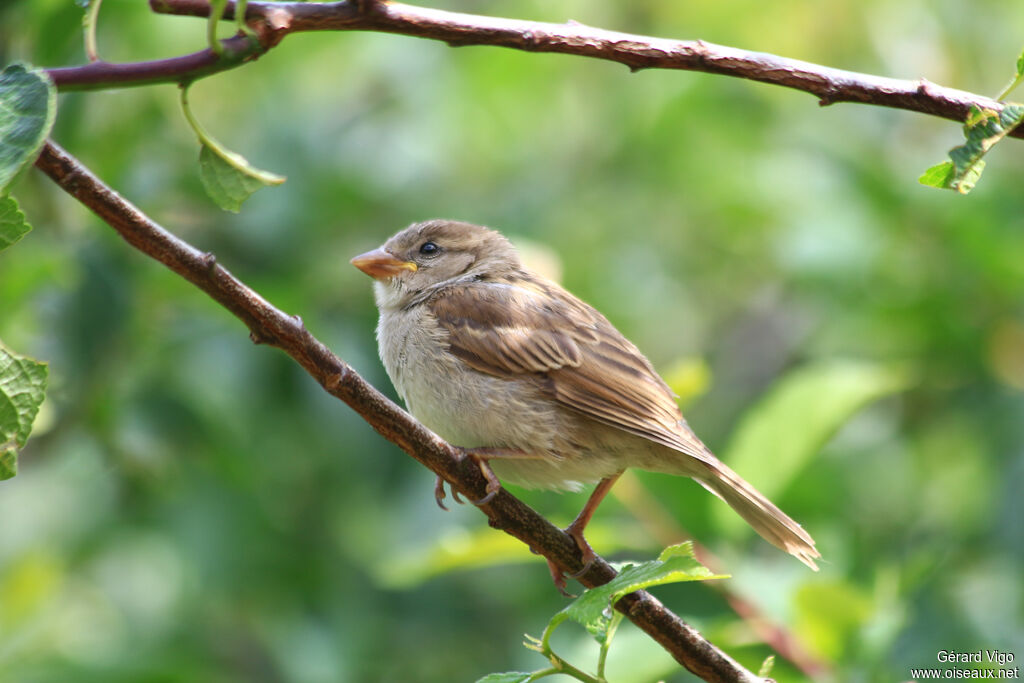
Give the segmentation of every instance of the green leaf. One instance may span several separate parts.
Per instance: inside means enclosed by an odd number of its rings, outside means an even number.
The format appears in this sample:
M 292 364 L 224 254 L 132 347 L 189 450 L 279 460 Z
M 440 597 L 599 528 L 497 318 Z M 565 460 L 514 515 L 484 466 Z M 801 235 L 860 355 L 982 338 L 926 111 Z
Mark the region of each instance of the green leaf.
M 14 197 L 2 196 L 0 200 L 0 252 L 19 240 L 31 230 L 31 226 L 25 222 L 25 218 Z
M 531 680 L 534 674 L 527 672 L 506 672 L 502 673 L 493 673 L 479 679 L 476 683 L 526 683 Z
M 952 161 L 944 161 L 927 169 L 918 179 L 921 184 L 942 189 L 950 188 L 955 174 L 955 169 Z
M 911 382 L 911 374 L 902 368 L 868 362 L 848 361 L 824 361 L 798 369 L 781 379 L 765 397 L 747 413 L 723 454 L 722 459 L 770 499 L 781 493 L 826 441 L 863 406 L 882 397 L 905 389 Z M 726 505 L 716 505 L 713 512 L 723 532 L 736 536 L 750 527 Z
M 986 164 L 985 160 L 979 159 L 967 169 L 962 175 L 958 175 L 954 163 L 950 161 L 946 161 L 929 168 L 918 180 L 921 184 L 942 189 L 952 189 L 964 194 L 968 193 L 974 188 L 981 176 Z
M 615 578 L 608 583 L 588 590 L 552 619 L 545 636 L 545 643 L 555 625 L 569 618 L 582 625 L 601 643 L 606 640 L 613 622 L 611 607 L 623 596 L 633 591 L 667 583 L 726 578 L 727 576 L 714 574 L 695 559 L 692 542 L 686 542 L 666 548 L 656 560 L 623 567 Z
M 44 398 L 48 375 L 48 365 L 13 353 L 0 346 L 0 480 L 9 479 L 17 474 L 17 450 L 24 446 L 31 431 L 33 423 Z
M 0 445 L 0 481 L 12 478 L 17 475 L 17 450 L 12 446 Z
M 1005 105 L 1001 111 L 972 107 L 964 125 L 965 143 L 950 150 L 951 170 L 946 166 L 947 162 L 928 169 L 919 179 L 922 184 L 945 189 L 952 189 L 964 194 L 969 193 L 977 183 L 984 168 L 983 156 L 1024 120 L 1024 105 L 1011 103 Z
M 236 153 L 204 143 L 201 149 L 199 161 L 201 178 L 207 194 L 220 208 L 237 213 L 240 209 L 243 202 L 257 190 L 263 187 L 280 184 L 286 181 L 285 177 L 252 167 L 244 157 Z
M 53 125 L 56 111 L 56 90 L 46 71 L 15 63 L 0 71 L 0 195 L 6 194 L 7 189 L 23 168 L 33 162 Z
M 964 126 L 965 144 L 952 149 L 949 154 L 950 160 L 930 167 L 918 179 L 921 184 L 932 187 L 955 190 L 962 194 L 967 194 L 975 187 L 986 165 L 982 157 L 1024 120 L 1024 104 L 1007 103 L 998 112 L 993 109 L 980 109 L 972 104 Z M 1009 84 L 1000 92 L 996 99 L 1002 101 L 1024 80 L 1024 51 L 1016 60 L 1016 74 Z
M 775 665 L 775 655 L 768 655 L 762 663 L 758 671 L 757 678 L 768 678 Z
M 200 157 L 200 175 L 206 192 L 220 208 L 238 213 L 242 203 L 254 192 L 264 186 L 281 184 L 285 181 L 285 177 L 252 167 L 244 157 L 227 149 L 203 128 L 192 112 L 189 103 L 188 96 L 190 85 L 184 85 L 181 90 L 180 102 L 186 119 L 197 135 L 201 146 Z

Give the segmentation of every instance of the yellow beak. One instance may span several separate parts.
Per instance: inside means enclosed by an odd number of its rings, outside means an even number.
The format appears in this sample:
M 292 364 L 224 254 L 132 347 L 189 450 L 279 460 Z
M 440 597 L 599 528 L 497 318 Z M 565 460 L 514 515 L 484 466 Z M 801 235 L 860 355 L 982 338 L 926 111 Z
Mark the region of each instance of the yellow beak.
M 350 259 L 352 264 L 368 275 L 376 279 L 385 279 L 393 277 L 405 270 L 414 271 L 418 269 L 416 263 L 409 261 L 402 261 L 380 247 Z

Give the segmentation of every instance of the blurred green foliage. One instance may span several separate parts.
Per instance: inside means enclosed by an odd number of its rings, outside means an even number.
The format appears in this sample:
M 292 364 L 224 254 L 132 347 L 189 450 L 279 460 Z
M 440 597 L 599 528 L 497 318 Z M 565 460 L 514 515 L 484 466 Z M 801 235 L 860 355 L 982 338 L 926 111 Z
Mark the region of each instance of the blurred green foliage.
M 870 404 L 791 474 L 775 501 L 813 533 L 826 560 L 818 575 L 753 536 L 734 537 L 719 525 L 718 501 L 687 480 L 640 474 L 649 494 L 722 558 L 729 585 L 787 628 L 842 681 L 906 681 L 910 667 L 936 665 L 937 650 L 995 648 L 1024 653 L 1024 211 L 1022 142 L 1009 139 L 990 155 L 985 180 L 966 198 L 921 187 L 916 176 L 961 137 L 957 124 L 855 104 L 821 108 L 806 94 L 711 75 L 626 69 L 597 61 L 365 33 L 293 35 L 259 61 L 195 84 L 190 94 L 197 118 L 228 147 L 289 181 L 255 193 L 237 216 L 217 210 L 204 195 L 197 165 L 199 150 L 170 85 L 60 96 L 54 138 L 147 213 L 203 250 L 307 326 L 378 387 L 392 392 L 376 355 L 370 282 L 347 261 L 413 220 L 444 216 L 489 224 L 545 253 L 569 289 L 600 308 L 662 368 L 706 368 L 686 409 L 691 426 L 721 453 L 770 391 L 806 367 L 829 360 L 909 370 L 906 390 Z M 410 581 L 387 558 L 434 557 L 454 540 L 497 535 L 472 508 L 436 509 L 431 475 L 381 438 L 278 351 L 250 345 L 243 326 L 187 283 L 136 252 L 38 173 L 27 173 L 13 190 L 35 230 L 0 256 L 0 340 L 50 364 L 50 390 L 14 479 L 0 484 L 0 681 L 154 681 L 470 681 L 490 672 L 534 667 L 519 634 L 538 631 L 563 605 L 540 558 L 423 571 Z M 717 42 L 885 76 L 917 78 L 982 93 L 997 92 L 1020 49 L 1024 4 L 983 0 L 968 4 L 851 0 L 705 3 L 445 0 L 444 8 Z M 16 0 L 0 4 L 0 62 L 58 66 L 82 63 L 81 9 L 69 0 Z M 141 1 L 105 0 L 99 13 L 98 50 L 108 62 L 175 56 L 205 47 L 205 21 L 151 14 Z M 666 603 L 754 671 L 770 653 L 717 594 L 695 583 L 654 589 Z M 608 658 L 611 681 L 692 680 L 646 637 L 624 623 Z M 605 554 L 649 560 L 660 550 L 644 520 L 611 499 L 598 513 L 590 539 Z M 568 522 L 584 496 L 516 491 L 555 521 Z M 807 413 L 779 411 L 779 434 L 812 429 Z M 590 653 L 572 661 L 592 661 L 594 643 L 582 635 L 557 647 Z M 779 657 L 771 675 L 783 683 L 804 677 Z

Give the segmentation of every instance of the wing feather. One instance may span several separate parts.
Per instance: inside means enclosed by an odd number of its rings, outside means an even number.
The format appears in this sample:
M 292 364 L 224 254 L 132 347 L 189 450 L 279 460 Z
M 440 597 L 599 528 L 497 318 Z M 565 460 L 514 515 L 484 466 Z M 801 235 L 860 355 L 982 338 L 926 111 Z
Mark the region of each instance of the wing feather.
M 687 427 L 671 391 L 641 352 L 597 311 L 558 286 L 524 274 L 510 285 L 491 282 L 462 283 L 444 288 L 426 302 L 449 337 L 450 351 L 474 369 L 499 377 L 531 377 L 548 397 L 565 407 L 590 418 L 697 457 L 705 456 L 707 449 Z

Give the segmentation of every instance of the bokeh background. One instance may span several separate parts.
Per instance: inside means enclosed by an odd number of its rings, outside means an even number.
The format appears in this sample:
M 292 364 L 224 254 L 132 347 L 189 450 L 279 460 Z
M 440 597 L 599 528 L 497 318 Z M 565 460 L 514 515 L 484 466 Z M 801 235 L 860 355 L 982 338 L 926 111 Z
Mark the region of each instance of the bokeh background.
M 376 386 L 395 396 L 376 356 L 371 283 L 347 261 L 412 221 L 442 215 L 497 226 L 621 328 L 669 377 L 696 432 L 813 533 L 826 560 L 818 575 L 736 526 L 720 503 L 689 481 L 640 473 L 600 509 L 590 535 L 600 553 L 619 559 L 652 559 L 665 542 L 694 537 L 717 553 L 731 589 L 788 631 L 831 681 L 904 681 L 914 666 L 937 666 L 938 650 L 1000 649 L 1024 660 L 1024 144 L 1011 140 L 994 149 L 979 187 L 967 198 L 917 185 L 916 177 L 961 139 L 956 123 L 847 103 L 821 109 L 808 94 L 701 73 L 629 70 L 611 63 L 366 33 L 296 34 L 254 64 L 197 83 L 191 96 L 197 115 L 218 138 L 259 166 L 288 176 L 287 184 L 258 192 L 237 216 L 219 211 L 205 198 L 198 178 L 196 138 L 182 119 L 174 85 L 62 95 L 54 138 L 155 219 L 199 247 L 307 326 Z M 541 669 L 546 662 L 520 645 L 564 605 L 541 560 L 509 542 L 468 505 L 444 514 L 432 501 L 433 476 L 330 397 L 281 352 L 250 344 L 243 326 L 186 282 L 140 255 L 36 172 L 13 190 L 36 229 L 0 258 L 0 337 L 7 346 L 50 362 L 52 386 L 16 479 L 0 483 L 0 681 L 133 681 L 472 681 L 492 671 Z M 971 3 L 852 0 L 701 3 L 437 0 L 431 6 L 721 43 L 869 73 L 934 82 L 991 95 L 1008 82 L 1024 41 L 1024 4 L 981 0 Z M 81 10 L 70 0 L 10 0 L 0 5 L 0 60 L 56 66 L 82 63 Z M 152 15 L 144 2 L 106 0 L 100 13 L 99 48 L 107 61 L 143 61 L 203 49 L 205 26 L 201 20 Z M 771 651 L 715 590 L 688 583 L 655 594 L 755 671 Z M 612 648 L 608 674 L 613 681 L 694 680 L 627 623 Z M 557 523 L 569 522 L 585 496 L 514 490 Z M 596 648 L 582 629 L 564 625 L 555 648 L 592 670 Z M 781 657 L 772 674 L 781 682 L 807 678 Z

